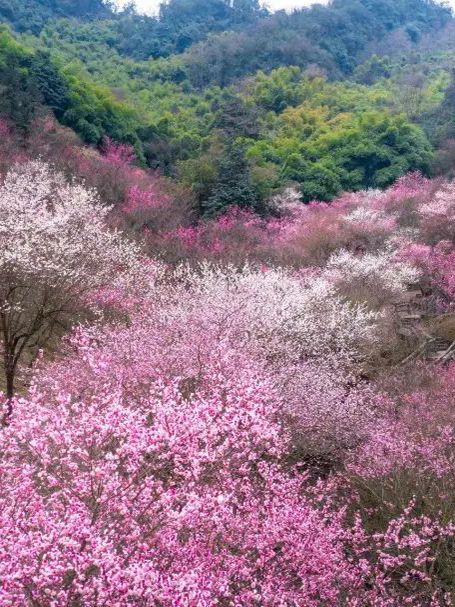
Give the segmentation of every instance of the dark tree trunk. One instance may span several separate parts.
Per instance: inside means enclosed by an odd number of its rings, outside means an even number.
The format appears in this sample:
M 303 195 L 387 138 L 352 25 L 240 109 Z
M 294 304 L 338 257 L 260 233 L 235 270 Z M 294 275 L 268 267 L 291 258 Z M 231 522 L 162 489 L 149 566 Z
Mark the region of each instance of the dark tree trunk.
M 9 401 L 14 395 L 14 390 L 15 370 L 13 369 L 6 369 L 5 373 L 6 377 L 6 395 Z
M 7 398 L 6 409 L 4 412 L 2 419 L 2 425 L 7 426 L 13 411 L 13 399 L 15 391 L 15 379 L 16 365 L 11 360 L 11 355 L 5 354 L 5 363 L 4 368 L 6 384 L 6 396 Z

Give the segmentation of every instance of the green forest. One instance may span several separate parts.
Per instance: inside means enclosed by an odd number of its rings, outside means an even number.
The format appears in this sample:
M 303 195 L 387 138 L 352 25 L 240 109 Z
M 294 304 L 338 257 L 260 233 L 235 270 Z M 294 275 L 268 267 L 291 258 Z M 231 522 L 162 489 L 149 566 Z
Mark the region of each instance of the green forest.
M 455 132 L 455 29 L 453 16 L 446 6 L 424 0 L 332 0 L 329 5 L 272 14 L 256 0 L 170 0 L 162 4 L 157 18 L 140 15 L 131 4 L 121 11 L 103 0 L 58 1 L 54 0 L 0 0 L 0 18 L 3 22 L 0 34 L 0 110 L 24 136 L 38 113 L 51 110 L 61 124 L 74 130 L 85 144 L 101 147 L 106 138 L 134 146 L 138 165 L 155 169 L 192 192 L 200 216 L 215 216 L 231 203 L 267 213 L 267 200 L 286 186 L 298 187 L 303 201 L 330 200 L 342 192 L 386 187 L 411 170 L 434 176 L 446 170 Z

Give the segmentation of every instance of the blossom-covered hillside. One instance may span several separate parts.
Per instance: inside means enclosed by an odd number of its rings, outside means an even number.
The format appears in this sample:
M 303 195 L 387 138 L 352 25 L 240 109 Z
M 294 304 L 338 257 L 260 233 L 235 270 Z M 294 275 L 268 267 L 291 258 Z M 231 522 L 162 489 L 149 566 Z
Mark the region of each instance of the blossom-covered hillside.
M 233 203 L 264 214 L 269 198 L 292 184 L 300 190 L 304 201 L 334 199 L 343 192 L 387 187 L 410 170 L 428 175 L 448 174 L 453 160 L 454 110 L 455 21 L 449 7 L 438 0 L 335 0 L 289 12 L 272 12 L 258 0 L 168 0 L 161 2 L 156 18 L 139 14 L 130 2 L 121 10 L 107 0 L 0 0 L 0 112 L 26 137 L 35 119 L 49 112 L 63 125 L 74 130 L 84 143 L 101 149 L 105 138 L 134 146 L 139 166 L 156 169 L 192 193 L 196 214 L 205 218 L 221 214 Z
M 337 0 L 290 12 L 272 12 L 258 0 L 164 0 L 156 17 L 141 15 L 130 2 L 122 9 L 108 0 L 0 0 L 0 607 L 455 607 L 455 19 L 447 4 L 434 0 Z
M 4 385 L 0 439 L 0 606 L 75 607 L 239 606 L 252 607 L 441 607 L 455 604 L 454 564 L 455 398 L 455 227 L 455 187 L 450 181 L 409 173 L 389 188 L 345 194 L 330 203 L 302 204 L 299 192 L 289 188 L 270 199 L 267 217 L 232 206 L 226 214 L 198 223 L 187 194 L 159 175 L 134 165 L 134 149 L 105 140 L 101 153 L 81 147 L 74 135 L 46 117 L 35 123 L 24 148 L 15 129 L 2 121 L 0 208 L 0 314 Z

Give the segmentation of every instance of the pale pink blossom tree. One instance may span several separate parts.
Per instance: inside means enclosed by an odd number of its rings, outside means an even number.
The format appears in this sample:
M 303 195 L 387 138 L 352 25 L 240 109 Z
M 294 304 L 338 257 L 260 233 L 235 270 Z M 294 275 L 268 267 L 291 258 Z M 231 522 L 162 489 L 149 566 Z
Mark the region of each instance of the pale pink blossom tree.
M 74 183 L 67 183 L 63 176 L 41 162 L 35 161 L 14 168 L 9 172 L 0 188 L 0 327 L 7 395 L 12 398 L 18 365 L 27 350 L 36 351 L 57 331 L 80 318 L 83 311 L 97 307 L 91 297 L 107 286 L 126 284 L 127 277 L 134 273 L 137 281 L 140 271 L 139 252 L 136 246 L 126 241 L 119 232 L 108 230 L 105 221 L 109 209 L 100 205 L 94 192 Z
M 394 301 L 404 296 L 407 289 L 417 283 L 421 275 L 419 269 L 410 263 L 396 258 L 393 251 L 381 251 L 376 253 L 354 254 L 346 250 L 341 250 L 330 257 L 322 275 L 334 284 L 341 293 L 346 294 L 358 301 L 362 301 L 379 308 L 389 305 Z

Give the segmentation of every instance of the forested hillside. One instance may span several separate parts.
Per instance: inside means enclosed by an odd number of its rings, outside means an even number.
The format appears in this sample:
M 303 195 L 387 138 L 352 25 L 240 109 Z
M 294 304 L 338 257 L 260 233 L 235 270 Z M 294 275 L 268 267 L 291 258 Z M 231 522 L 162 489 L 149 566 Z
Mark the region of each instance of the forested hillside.
M 75 130 L 85 143 L 101 146 L 105 137 L 134 145 L 138 162 L 160 171 L 194 192 L 198 214 L 209 215 L 222 211 L 230 197 L 237 197 L 237 204 L 264 212 L 267 199 L 287 184 L 300 187 L 303 200 L 330 199 L 345 190 L 387 186 L 409 170 L 434 171 L 435 150 L 450 138 L 451 111 L 440 111 L 450 81 L 454 48 L 451 11 L 427 0 L 374 1 L 360 0 L 335 0 L 327 7 L 317 6 L 292 13 L 269 14 L 254 0 L 229 3 L 222 1 L 175 0 L 162 6 L 158 19 L 139 15 L 131 8 L 119 13 L 107 5 L 59 2 L 25 3 L 10 15 L 0 8 L 0 13 L 19 33 L 1 33 L 3 96 L 3 111 L 24 130 L 38 110 L 35 100 L 50 108 L 61 123 Z M 242 176 L 243 194 L 231 190 L 222 173 L 234 170 Z M 387 56 L 378 53 L 382 45 L 392 50 Z M 46 18 L 38 28 L 36 14 Z M 427 40 L 437 41 L 429 49 Z M 20 107 L 14 101 L 21 95 Z
M 50 21 L 58 18 L 71 17 L 77 18 L 82 20 L 100 18 L 110 18 L 112 14 L 107 5 L 103 0 L 30 0 L 26 2 L 22 0 L 2 0 L 0 3 L 0 15 L 3 21 L 10 23 L 13 27 L 19 31 L 31 31 L 37 33 Z
M 167 0 L 154 19 L 100 0 L 0 0 L 0 607 L 455 607 L 455 19 L 446 5 L 430 0 L 332 0 L 328 5 L 272 14 L 256 0 Z

